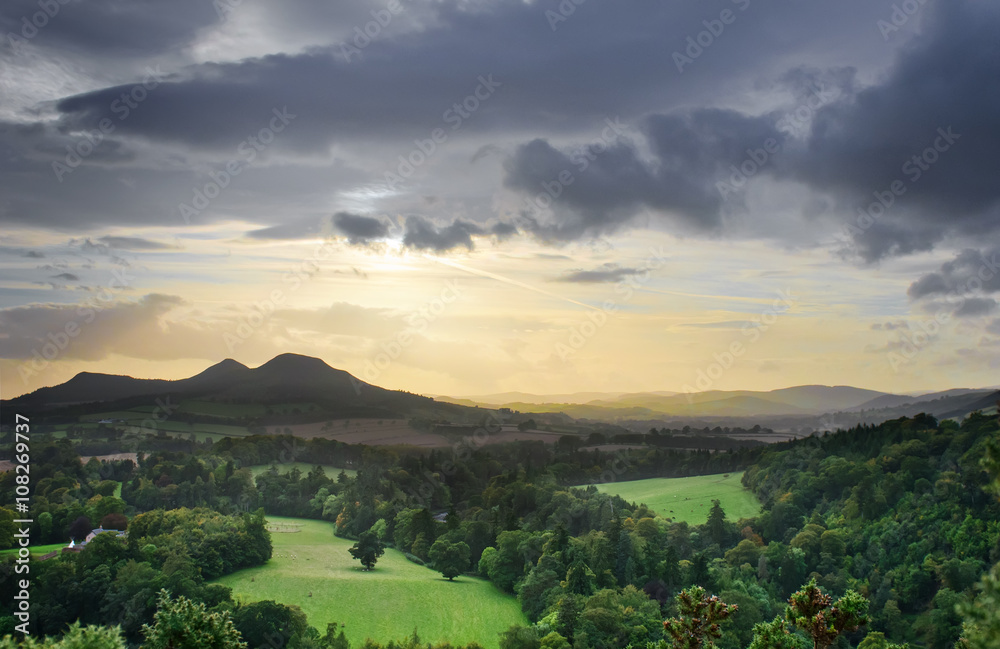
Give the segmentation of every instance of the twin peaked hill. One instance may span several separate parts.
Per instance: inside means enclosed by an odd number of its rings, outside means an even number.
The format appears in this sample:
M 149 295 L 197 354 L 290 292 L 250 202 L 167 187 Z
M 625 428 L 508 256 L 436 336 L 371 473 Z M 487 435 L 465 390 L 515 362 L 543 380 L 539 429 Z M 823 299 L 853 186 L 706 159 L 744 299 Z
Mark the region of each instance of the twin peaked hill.
M 147 401 L 151 403 L 158 398 L 194 399 L 240 403 L 274 404 L 311 402 L 321 405 L 327 413 L 349 416 L 401 416 L 430 409 L 465 411 L 464 407 L 451 404 L 438 404 L 433 399 L 404 392 L 387 390 L 364 382 L 344 371 L 333 368 L 320 359 L 293 354 L 282 354 L 262 365 L 252 369 L 232 359 L 225 360 L 192 377 L 179 380 L 141 379 L 125 376 L 85 372 L 60 385 L 40 389 L 7 402 L 11 406 L 32 409 L 70 407 L 93 403 L 106 404 Z
M 573 418 L 607 422 L 640 421 L 683 417 L 705 421 L 712 417 L 752 423 L 783 420 L 840 413 L 836 423 L 852 425 L 860 421 L 878 421 L 925 412 L 940 417 L 960 417 L 972 411 L 992 409 L 1000 395 L 996 390 L 954 390 L 917 396 L 890 394 L 846 386 L 801 386 L 769 391 L 707 391 L 688 395 L 668 392 L 623 393 L 583 393 L 545 396 L 511 393 L 462 398 L 440 397 L 436 399 L 405 392 L 388 390 L 365 382 L 316 358 L 284 353 L 253 369 L 229 358 L 192 377 L 180 380 L 138 379 L 126 376 L 82 372 L 64 384 L 40 389 L 4 403 L 25 413 L 62 411 L 67 417 L 82 410 L 95 412 L 152 405 L 156 399 L 169 397 L 176 403 L 186 399 L 246 404 L 313 404 L 315 415 L 328 420 L 342 417 L 419 418 L 453 421 L 476 421 L 483 415 L 481 408 L 508 407 L 528 413 L 561 413 Z M 817 420 L 816 425 L 829 426 L 830 422 Z

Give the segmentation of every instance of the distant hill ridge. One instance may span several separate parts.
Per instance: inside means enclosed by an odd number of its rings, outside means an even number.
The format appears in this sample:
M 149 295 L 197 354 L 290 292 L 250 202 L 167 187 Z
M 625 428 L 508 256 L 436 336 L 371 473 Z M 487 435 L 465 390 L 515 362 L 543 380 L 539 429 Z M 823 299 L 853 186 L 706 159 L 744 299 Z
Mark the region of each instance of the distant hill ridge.
M 40 404 L 63 405 L 97 402 L 110 402 L 137 397 L 170 394 L 196 395 L 207 398 L 253 400 L 264 403 L 315 398 L 324 401 L 333 400 L 368 403 L 384 401 L 393 395 L 431 401 L 424 397 L 391 391 L 363 382 L 344 371 L 333 368 L 320 359 L 290 353 L 280 355 L 253 369 L 232 359 L 226 359 L 189 378 L 177 380 L 141 379 L 127 376 L 82 372 L 63 384 L 39 389 L 9 401 L 13 404 Z
M 607 421 L 655 419 L 665 417 L 716 417 L 750 419 L 757 417 L 816 417 L 833 413 L 865 413 L 864 418 L 879 416 L 888 419 L 924 411 L 939 417 L 961 416 L 974 410 L 993 408 L 1000 392 L 962 388 L 916 396 L 898 395 L 848 386 L 805 385 L 766 391 L 741 390 L 731 391 L 713 390 L 688 394 L 659 391 L 628 393 L 582 392 L 552 395 L 533 395 L 521 392 L 460 398 L 442 397 L 432 398 L 371 385 L 327 364 L 321 359 L 286 352 L 253 369 L 233 359 L 225 359 L 194 376 L 180 380 L 144 379 L 83 371 L 61 385 L 39 389 L 4 403 L 29 407 L 55 407 L 118 402 L 137 398 L 176 395 L 188 398 L 262 404 L 315 402 L 326 406 L 332 412 L 376 412 L 423 417 L 475 412 L 474 407 L 507 407 L 524 412 L 563 413 L 573 418 Z
M 863 411 L 881 411 L 889 418 L 916 413 L 923 409 L 938 416 L 956 416 L 960 412 L 966 413 L 978 407 L 987 408 L 994 404 L 996 391 L 992 389 L 954 389 L 916 396 L 892 394 L 849 386 L 804 385 L 765 391 L 738 390 L 734 391 L 711 390 L 687 394 L 660 392 L 622 393 L 576 393 L 578 400 L 563 400 L 574 395 L 536 395 L 516 393 L 455 398 L 439 396 L 440 400 L 467 405 L 503 406 L 522 411 L 563 412 L 573 417 L 611 420 L 664 417 L 758 417 L 820 415 L 831 413 L 857 413 Z M 504 401 L 499 397 L 518 396 L 518 400 Z

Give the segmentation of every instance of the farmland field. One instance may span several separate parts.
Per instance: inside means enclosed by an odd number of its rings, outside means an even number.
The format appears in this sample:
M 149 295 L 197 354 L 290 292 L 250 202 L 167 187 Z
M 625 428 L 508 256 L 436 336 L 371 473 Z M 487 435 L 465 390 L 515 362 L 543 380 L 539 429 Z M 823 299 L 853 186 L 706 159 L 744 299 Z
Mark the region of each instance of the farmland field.
M 31 546 L 29 549 L 32 555 L 43 555 L 53 551 L 58 550 L 68 545 L 68 541 L 54 544 Z M 19 552 L 19 548 L 10 548 L 12 549 L 0 550 L 0 556 L 4 556 L 15 555 Z
M 498 634 L 513 624 L 527 624 L 516 599 L 502 593 L 486 580 L 463 576 L 450 583 L 437 572 L 408 561 L 399 551 L 388 548 L 371 572 L 365 572 L 347 551 L 354 542 L 334 537 L 331 523 L 303 519 L 268 517 L 269 523 L 289 525 L 302 531 L 272 534 L 274 553 L 267 565 L 243 570 L 216 581 L 232 588 L 234 597 L 244 601 L 272 600 L 301 607 L 311 624 L 323 633 L 330 622 L 346 622 L 345 632 L 354 647 L 368 637 L 383 642 L 408 636 L 416 629 L 423 641 L 463 644 L 474 641 L 489 649 L 498 648 Z
M 741 485 L 742 473 L 736 473 L 677 478 L 660 478 L 610 483 L 596 485 L 600 492 L 618 495 L 627 501 L 637 504 L 643 503 L 663 517 L 691 524 L 703 524 L 707 521 L 708 513 L 712 506 L 712 500 L 719 500 L 728 520 L 735 522 L 740 518 L 756 516 L 760 510 L 760 504 L 754 495 Z

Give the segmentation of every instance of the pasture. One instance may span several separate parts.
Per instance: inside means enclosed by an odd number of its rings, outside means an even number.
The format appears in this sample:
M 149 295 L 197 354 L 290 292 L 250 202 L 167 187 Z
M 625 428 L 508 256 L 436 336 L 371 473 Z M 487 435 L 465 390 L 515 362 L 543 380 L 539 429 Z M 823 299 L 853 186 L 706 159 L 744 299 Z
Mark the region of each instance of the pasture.
M 620 496 L 625 500 L 637 504 L 643 503 L 662 517 L 693 525 L 706 523 L 713 500 L 719 500 L 728 520 L 735 522 L 741 518 L 753 517 L 759 513 L 761 505 L 753 494 L 741 485 L 742 473 L 708 475 L 680 478 L 658 478 L 600 484 L 596 485 L 599 491 Z
M 328 622 L 346 623 L 345 632 L 354 647 L 369 637 L 384 643 L 392 639 L 402 639 L 416 631 L 424 642 L 449 641 L 454 644 L 478 642 L 488 649 L 498 649 L 498 634 L 513 624 L 527 624 L 516 598 L 498 591 L 489 581 L 463 575 L 450 583 L 437 572 L 410 562 L 397 550 L 387 549 L 372 571 L 367 572 L 347 553 L 354 541 L 334 537 L 332 524 L 321 521 L 268 516 L 269 527 L 300 531 L 272 533 L 273 555 L 267 565 L 239 571 L 215 581 L 233 589 L 233 597 L 245 601 L 273 600 L 288 605 L 297 605 L 306 613 L 310 624 L 324 633 Z

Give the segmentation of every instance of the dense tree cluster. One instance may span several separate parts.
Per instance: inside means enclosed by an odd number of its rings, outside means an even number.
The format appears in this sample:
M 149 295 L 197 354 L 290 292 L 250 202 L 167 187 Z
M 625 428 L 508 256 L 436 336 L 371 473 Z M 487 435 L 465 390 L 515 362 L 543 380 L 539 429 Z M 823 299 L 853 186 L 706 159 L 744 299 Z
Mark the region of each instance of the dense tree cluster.
M 342 629 L 332 624 L 321 637 L 298 609 L 271 602 L 236 605 L 225 588 L 205 581 L 268 560 L 271 550 L 265 514 L 328 519 L 336 534 L 358 541 L 351 552 L 369 569 L 388 545 L 451 579 L 478 573 L 518 599 L 531 625 L 509 629 L 500 639 L 502 649 L 588 649 L 716 647 L 720 649 L 891 648 L 893 643 L 914 642 L 931 649 L 984 649 L 997 645 L 1000 569 L 989 567 L 1000 561 L 1000 505 L 987 469 L 1000 470 L 996 418 L 975 414 L 959 424 L 921 415 L 765 447 L 716 452 L 679 450 L 653 445 L 608 453 L 562 439 L 557 443 L 459 444 L 450 451 L 353 447 L 335 442 L 261 436 L 224 440 L 190 455 L 161 449 L 132 463 L 80 465 L 70 442 L 55 442 L 42 449 L 52 463 L 35 485 L 37 502 L 48 519 L 31 528 L 36 539 L 58 538 L 114 515 L 128 524 L 128 543 L 99 536 L 82 552 L 39 564 L 33 578 L 37 633 L 59 633 L 73 622 L 119 625 L 126 640 L 135 642 L 155 624 L 156 594 L 162 588 L 189 603 L 186 614 L 225 615 L 249 646 L 348 648 Z M 592 482 L 729 472 L 746 468 L 744 482 L 765 504 L 760 516 L 733 521 L 716 500 L 701 525 L 691 525 L 596 490 Z M 288 461 L 289 448 L 304 448 L 313 462 L 357 468 L 356 476 L 272 469 L 254 476 L 248 465 Z M 414 637 L 383 646 L 369 640 L 364 649 L 436 649 Z M 13 617 L 0 613 L 0 633 L 9 631 Z M 0 544 L 9 527 L 0 509 Z

